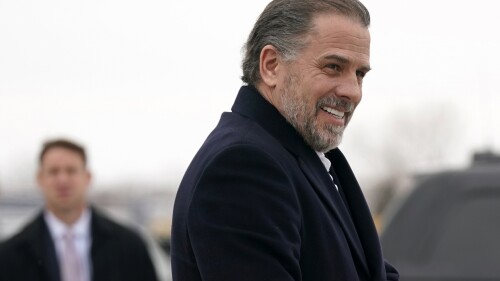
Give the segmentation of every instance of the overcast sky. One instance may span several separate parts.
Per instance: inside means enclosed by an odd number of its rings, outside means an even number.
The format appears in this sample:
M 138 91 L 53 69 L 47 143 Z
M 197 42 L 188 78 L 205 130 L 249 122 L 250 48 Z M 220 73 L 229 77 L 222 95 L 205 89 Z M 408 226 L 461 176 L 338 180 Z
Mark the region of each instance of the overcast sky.
M 33 185 L 32 176 L 36 167 L 36 156 L 44 139 L 62 136 L 73 138 L 83 143 L 88 149 L 96 185 L 143 183 L 175 187 L 194 154 L 217 122 L 221 112 L 229 110 L 240 85 L 241 48 L 254 22 L 268 1 L 240 1 L 74 0 L 0 0 L 0 187 L 6 190 Z M 412 1 L 390 0 L 364 0 L 372 15 L 371 33 L 372 37 L 371 65 L 373 69 L 364 81 L 364 97 L 347 131 L 341 146 L 363 183 L 391 168 L 386 156 L 412 160 L 408 167 L 416 171 L 430 168 L 459 167 L 466 164 L 472 151 L 487 148 L 500 152 L 500 113 L 496 108 L 500 103 L 497 86 L 500 61 L 499 5 L 497 0 L 460 1 L 454 0 L 428 0 Z

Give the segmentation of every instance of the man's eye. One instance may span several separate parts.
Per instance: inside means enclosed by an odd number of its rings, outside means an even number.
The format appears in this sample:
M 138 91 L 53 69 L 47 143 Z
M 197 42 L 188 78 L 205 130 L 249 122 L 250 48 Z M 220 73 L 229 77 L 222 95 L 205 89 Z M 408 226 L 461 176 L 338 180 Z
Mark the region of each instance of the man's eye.
M 363 78 L 365 77 L 366 73 L 366 72 L 361 71 L 357 71 L 356 74 L 358 77 Z
M 69 175 L 73 175 L 77 173 L 78 172 L 77 168 L 71 167 L 67 167 L 69 168 L 66 168 L 65 172 Z
M 328 63 L 327 68 L 331 69 L 335 71 L 340 71 L 340 66 L 336 64 L 329 64 Z
M 54 176 L 58 174 L 59 172 L 59 170 L 57 169 L 49 169 L 47 172 L 49 175 Z

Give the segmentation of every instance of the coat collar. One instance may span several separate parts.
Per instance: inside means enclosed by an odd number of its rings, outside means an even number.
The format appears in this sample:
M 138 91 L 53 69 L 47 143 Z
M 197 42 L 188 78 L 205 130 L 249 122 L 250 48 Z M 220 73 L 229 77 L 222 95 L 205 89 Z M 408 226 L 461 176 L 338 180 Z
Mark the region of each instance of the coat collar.
M 319 196 L 326 202 L 330 210 L 338 220 L 343 229 L 354 256 L 368 275 L 374 271 L 368 269 L 367 261 L 369 257 L 365 255 L 362 244 L 368 247 L 372 241 L 363 242 L 359 241 L 367 236 L 369 241 L 373 233 L 358 236 L 363 229 L 355 229 L 362 223 L 367 223 L 366 217 L 371 218 L 369 211 L 355 209 L 357 205 L 355 201 L 360 200 L 366 205 L 363 195 L 351 170 L 338 148 L 326 153 L 339 174 L 344 174 L 340 177 L 340 184 L 347 190 L 354 189 L 359 191 L 351 192 L 346 192 L 347 202 L 355 215 L 351 216 L 344 204 L 339 193 L 335 191 L 331 179 L 315 151 L 309 146 L 295 129 L 281 114 L 276 108 L 261 96 L 257 89 L 251 86 L 243 86 L 240 90 L 232 108 L 233 112 L 254 120 L 285 147 L 289 152 L 297 158 L 299 165 Z M 361 222 L 352 221 L 361 218 Z M 333 158 L 329 157 L 332 155 L 338 156 Z M 341 159 L 345 161 L 336 161 Z
M 49 280 L 60 280 L 59 275 L 59 268 L 53 242 L 42 211 L 22 232 L 20 238 L 23 244 L 23 249 L 27 250 L 30 256 L 36 264 L 42 268 L 44 275 Z M 109 253 L 109 251 L 103 250 L 109 242 L 113 240 L 116 234 L 112 222 L 108 219 L 97 209 L 91 206 L 90 211 L 91 216 L 90 231 L 92 238 L 91 255 L 94 279 L 97 280 L 102 280 L 103 276 L 110 276 L 112 268 L 108 266 L 107 260 L 113 259 L 113 253 Z
M 274 137 L 291 153 L 296 156 L 306 155 L 314 152 L 305 142 L 300 134 L 295 129 L 281 114 L 273 105 L 266 100 L 262 96 L 253 86 L 242 86 L 233 105 L 232 111 L 254 120 L 270 134 Z
M 91 232 L 93 243 L 98 242 L 103 240 L 105 241 L 110 238 L 113 234 L 113 230 L 110 224 L 110 221 L 96 208 L 92 206 L 90 209 L 92 215 L 91 216 Z
M 117 268 L 109 267 L 109 260 L 112 260 L 114 253 L 107 250 L 110 243 L 116 236 L 115 229 L 113 229 L 114 223 L 105 216 L 96 208 L 92 206 L 91 211 L 92 215 L 91 226 L 92 243 L 90 256 L 91 256 L 94 280 L 103 280 L 107 276 L 113 276 L 113 272 Z
M 40 212 L 31 223 L 30 222 L 21 233 L 22 237 L 20 237 L 23 242 L 23 247 L 27 252 L 27 256 L 31 257 L 34 263 L 41 269 L 42 273 L 41 280 L 46 280 L 47 277 L 50 280 L 60 280 L 59 275 L 59 271 L 55 249 L 55 247 L 51 237 L 42 212 Z

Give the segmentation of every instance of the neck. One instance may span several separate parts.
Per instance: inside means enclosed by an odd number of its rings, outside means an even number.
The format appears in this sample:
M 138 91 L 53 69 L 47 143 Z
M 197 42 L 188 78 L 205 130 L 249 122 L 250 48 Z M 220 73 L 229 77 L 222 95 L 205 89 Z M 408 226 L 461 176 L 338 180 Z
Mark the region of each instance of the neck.
M 67 225 L 70 226 L 74 224 L 81 216 L 86 208 L 86 207 L 87 206 L 83 205 L 77 208 L 67 209 L 62 209 L 52 208 L 49 206 L 47 206 L 48 210 L 53 213 L 55 217 L 56 217 Z
M 257 83 L 257 85 L 255 85 L 255 87 L 263 98 L 266 100 L 276 108 L 278 108 L 277 104 L 275 100 L 276 98 L 274 94 L 273 96 L 273 90 L 262 83 Z

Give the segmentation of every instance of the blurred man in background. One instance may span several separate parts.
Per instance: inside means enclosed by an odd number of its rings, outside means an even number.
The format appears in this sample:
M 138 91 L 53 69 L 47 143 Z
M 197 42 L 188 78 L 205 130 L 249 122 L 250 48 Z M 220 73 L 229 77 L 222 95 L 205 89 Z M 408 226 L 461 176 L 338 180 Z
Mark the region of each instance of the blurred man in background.
M 172 238 L 172 267 L 174 281 L 265 281 L 334 281 L 375 281 L 400 280 L 397 271 L 384 261 L 376 230 L 362 192 L 346 160 L 338 148 L 344 130 L 361 98 L 362 79 L 370 69 L 369 61 L 370 37 L 368 29 L 370 17 L 365 7 L 357 0 L 275 0 L 268 5 L 256 23 L 248 39 L 243 64 L 243 79 L 248 85 L 241 88 L 230 113 L 224 113 L 218 125 L 205 142 L 187 170 L 179 189 L 174 207 Z
M 86 152 L 82 146 L 71 141 L 59 139 L 45 143 L 40 154 L 37 180 L 45 199 L 45 209 L 19 233 L 0 245 L 0 281 L 157 281 L 156 273 L 145 245 L 138 234 L 112 221 L 89 205 L 87 198 L 91 177 L 87 164 Z

